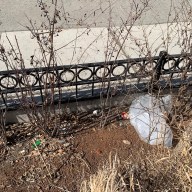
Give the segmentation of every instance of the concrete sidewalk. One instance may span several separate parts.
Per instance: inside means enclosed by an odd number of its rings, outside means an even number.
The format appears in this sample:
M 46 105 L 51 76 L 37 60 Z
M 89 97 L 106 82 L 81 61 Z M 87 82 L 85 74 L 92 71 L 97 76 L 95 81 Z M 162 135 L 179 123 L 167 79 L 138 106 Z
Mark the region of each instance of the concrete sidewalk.
M 138 19 L 135 25 L 142 25 L 163 23 L 167 23 L 168 20 L 172 22 L 176 15 L 178 16 L 178 20 L 184 21 L 183 17 L 182 12 L 186 11 L 183 6 L 188 8 L 192 5 L 192 0 L 189 0 L 184 3 L 183 0 L 149 0 L 145 1 L 137 0 L 82 0 L 58 0 L 58 8 L 61 14 L 61 19 L 57 25 L 61 26 L 66 29 L 69 28 L 91 27 L 89 28 L 98 27 L 108 27 L 110 23 L 110 25 L 116 26 L 120 26 L 127 21 L 130 22 L 130 13 L 133 13 L 136 9 L 135 5 L 137 5 L 138 10 L 143 7 L 145 2 L 148 2 L 147 7 L 142 15 L 142 17 Z M 25 26 L 29 26 L 29 19 L 36 23 L 35 25 L 38 29 L 45 20 L 43 13 L 37 2 L 40 0 L 0 0 L 0 32 L 19 31 L 27 30 Z M 49 13 L 52 17 L 53 13 L 53 5 L 51 4 L 52 0 L 43 0 L 43 2 L 47 3 L 48 7 L 50 6 Z M 174 10 L 174 13 L 170 14 L 170 10 L 172 13 Z
M 146 8 L 142 14 L 133 25 L 135 25 L 130 29 L 129 24 L 137 11 L 145 6 L 145 1 L 136 0 L 132 1 L 124 0 L 111 0 L 107 1 L 101 0 L 75 0 L 71 1 L 65 0 L 58 0 L 58 7 L 61 17 L 56 25 L 64 29 L 54 37 L 54 48 L 56 51 L 57 61 L 57 65 L 77 64 L 130 58 L 143 57 L 151 53 L 151 56 L 158 55 L 160 51 L 165 50 L 170 54 L 174 54 L 181 53 L 183 40 L 186 39 L 185 33 L 181 34 L 183 29 L 187 30 L 192 27 L 183 22 L 169 24 L 168 21 L 173 22 L 177 14 L 177 22 L 186 20 L 182 13 L 187 14 L 188 10 L 183 10 L 186 8 L 191 8 L 192 0 L 185 2 L 166 0 L 149 0 Z M 37 1 L 33 1 L 27 0 L 23 1 L 17 0 L 0 0 L 0 43 L 8 50 L 12 49 L 8 40 L 9 39 L 13 47 L 17 49 L 16 36 L 26 67 L 28 68 L 35 67 L 30 65 L 31 58 L 34 54 L 34 59 L 40 61 L 36 65 L 37 67 L 42 66 L 42 56 L 37 41 L 33 39 L 29 31 L 25 31 L 26 27 L 30 25 L 30 20 L 34 23 L 37 29 L 41 28 L 42 22 L 47 22 L 47 19 L 42 15 L 43 11 L 38 5 Z M 54 7 L 51 0 L 45 0 L 50 17 L 53 15 Z M 7 70 L 4 63 L 0 61 L 1 70 Z M 46 43 L 46 36 L 43 41 Z M 189 36 L 190 31 L 186 32 Z M 15 61 L 12 62 L 16 65 Z M 15 67 L 19 68 L 19 65 Z
M 165 50 L 170 54 L 180 54 L 183 46 L 182 44 L 187 35 L 189 36 L 190 30 L 181 36 L 183 29 L 189 28 L 187 23 L 182 22 L 180 23 L 151 25 L 134 26 L 129 30 L 129 26 L 123 27 L 114 27 L 109 30 L 108 28 L 92 28 L 88 29 L 86 28 L 62 30 L 62 31 L 54 36 L 54 48 L 56 55 L 58 65 L 78 64 L 94 62 L 107 61 L 121 59 L 144 57 L 150 53 L 152 57 L 158 55 L 160 51 Z M 44 66 L 42 60 L 42 55 L 36 39 L 33 39 L 29 31 L 18 31 L 16 32 L 12 32 L 2 33 L 0 43 L 4 46 L 6 50 L 12 50 L 12 47 L 18 51 L 16 40 L 17 39 L 18 43 L 26 68 L 35 67 L 30 64 L 32 54 L 34 56 L 34 60 L 40 61 L 34 66 L 39 67 Z M 5 70 L 7 69 L 4 63 L 0 61 L 1 70 Z M 46 34 L 42 39 L 46 41 Z M 18 64 L 17 68 L 21 68 Z M 13 61 L 14 65 L 17 63 Z

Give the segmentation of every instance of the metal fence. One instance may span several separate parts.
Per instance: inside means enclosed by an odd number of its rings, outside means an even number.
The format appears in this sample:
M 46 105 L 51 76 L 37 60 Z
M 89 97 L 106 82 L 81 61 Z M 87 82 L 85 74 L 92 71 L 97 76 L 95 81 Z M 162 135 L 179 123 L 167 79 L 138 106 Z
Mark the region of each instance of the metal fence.
M 29 104 L 31 101 L 37 105 L 41 105 L 45 103 L 69 102 L 83 99 L 87 99 L 100 97 L 104 97 L 108 95 L 114 95 L 120 92 L 124 92 L 128 93 L 130 90 L 139 91 L 147 91 L 151 86 L 154 90 L 158 83 L 158 88 L 176 87 L 182 84 L 190 84 L 192 79 L 192 64 L 190 54 L 169 55 L 165 52 L 160 52 L 159 56 L 151 58 L 140 58 L 121 60 L 75 65 L 68 65 L 49 67 L 21 69 L 21 70 L 16 69 L 4 71 L 0 71 L 0 106 L 9 109 L 18 107 L 24 104 Z

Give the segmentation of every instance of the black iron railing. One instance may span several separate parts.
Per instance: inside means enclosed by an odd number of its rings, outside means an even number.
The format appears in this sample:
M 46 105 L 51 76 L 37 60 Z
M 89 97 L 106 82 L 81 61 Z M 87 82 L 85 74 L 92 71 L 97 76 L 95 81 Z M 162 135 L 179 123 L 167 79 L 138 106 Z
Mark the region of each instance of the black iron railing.
M 1 107 L 12 108 L 13 106 L 17 108 L 24 103 L 34 102 L 38 105 L 42 105 L 44 103 L 76 101 L 78 100 L 85 99 L 94 98 L 111 94 L 115 94 L 122 91 L 126 91 L 133 89 L 140 91 L 148 90 L 150 86 L 153 87 L 154 82 L 158 82 L 158 86 L 162 88 L 170 86 L 172 87 L 179 86 L 184 83 L 190 84 L 192 76 L 190 72 L 192 71 L 192 64 L 190 54 L 169 55 L 165 52 L 160 52 L 159 56 L 151 58 L 139 58 L 123 60 L 119 60 L 106 62 L 90 63 L 78 65 L 67 65 L 50 67 L 34 68 L 18 70 L 17 69 L 4 71 L 0 71 L 0 103 Z

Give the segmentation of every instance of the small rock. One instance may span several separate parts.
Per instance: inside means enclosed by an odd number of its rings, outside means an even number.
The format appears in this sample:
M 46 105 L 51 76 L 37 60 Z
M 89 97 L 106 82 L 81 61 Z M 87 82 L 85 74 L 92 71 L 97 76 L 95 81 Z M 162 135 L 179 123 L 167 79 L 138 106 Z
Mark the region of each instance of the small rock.
M 122 127 L 123 125 L 123 123 L 121 122 L 119 122 L 119 126 Z
M 123 140 L 123 143 L 127 145 L 130 145 L 131 143 L 131 142 L 127 140 Z
M 58 143 L 62 144 L 66 143 L 66 140 L 64 139 L 62 140 L 57 140 Z
M 60 149 L 58 150 L 58 154 L 63 154 L 64 152 L 64 150 Z
M 97 149 L 96 152 L 97 155 L 101 155 L 102 153 L 103 152 L 99 149 Z
M 68 143 L 64 143 L 63 145 L 64 147 L 68 147 L 72 144 Z
M 48 155 L 45 153 L 43 153 L 42 156 L 45 157 Z
M 54 152 L 53 151 L 52 156 L 56 156 L 56 153 Z
M 18 153 L 23 155 L 27 152 L 25 150 L 22 150 Z

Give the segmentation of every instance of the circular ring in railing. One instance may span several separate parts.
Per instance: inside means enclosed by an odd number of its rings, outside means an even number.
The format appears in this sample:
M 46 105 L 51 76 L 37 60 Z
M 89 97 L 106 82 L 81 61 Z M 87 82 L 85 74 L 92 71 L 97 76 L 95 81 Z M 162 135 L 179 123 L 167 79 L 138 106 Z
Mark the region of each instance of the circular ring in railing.
M 0 80 L 0 86 L 6 89 L 12 89 L 17 87 L 18 83 L 18 81 L 16 77 L 9 75 L 5 75 L 1 77 Z
M 185 70 L 187 68 L 185 67 L 190 68 L 190 62 L 191 62 L 190 58 L 186 57 L 187 58 L 180 58 L 179 63 L 177 67 L 177 68 L 181 70 Z
M 121 64 L 114 66 L 112 70 L 112 74 L 114 77 L 118 77 L 124 75 L 126 71 L 126 68 L 124 64 Z
M 74 71 L 69 69 L 67 69 L 63 70 L 60 74 L 60 80 L 63 82 L 67 83 L 72 82 L 75 78 L 75 72 Z
M 24 74 L 21 78 L 21 81 L 22 85 L 26 85 L 27 87 L 27 85 L 34 86 L 37 84 L 38 80 L 36 75 L 32 73 L 29 74 L 25 75 Z
M 146 73 L 150 73 L 153 72 L 157 64 L 157 62 L 153 61 L 149 61 L 145 63 L 145 71 Z
M 136 63 L 130 63 L 130 66 L 128 68 L 128 72 L 130 75 L 134 75 L 138 74 L 141 70 L 141 65 L 142 64 L 138 63 L 134 62 Z
M 95 72 L 96 77 L 101 79 L 102 78 L 106 78 L 109 74 L 109 68 L 104 66 L 101 66 L 97 68 Z
M 80 80 L 85 81 L 90 79 L 93 75 L 93 73 L 91 69 L 86 67 L 87 68 L 82 68 L 79 70 L 77 75 Z
M 176 62 L 176 60 L 174 59 L 169 59 L 163 64 L 162 69 L 165 71 L 169 71 L 175 68 Z
M 40 78 L 42 83 L 49 84 L 54 84 L 56 82 L 57 78 L 56 74 L 55 73 L 51 71 L 47 72 L 45 72 L 47 71 L 43 72 Z

